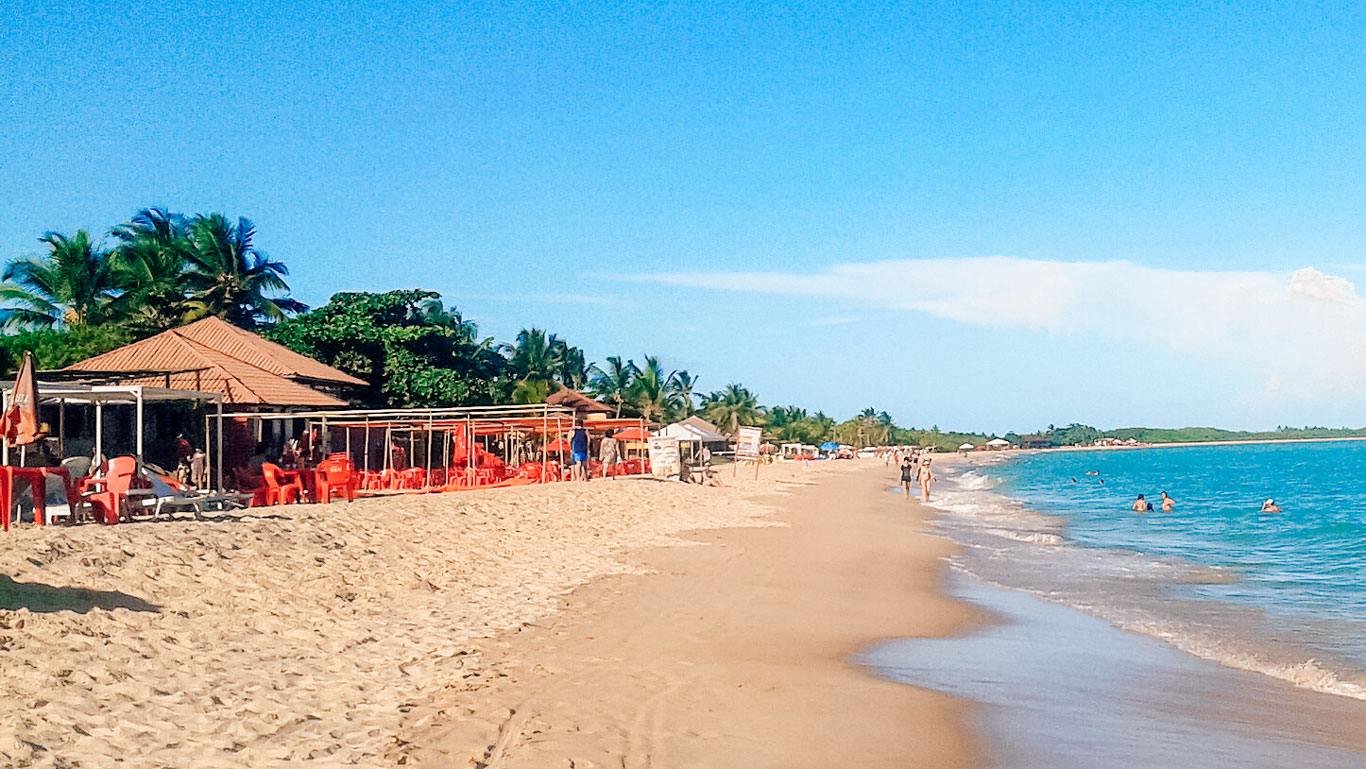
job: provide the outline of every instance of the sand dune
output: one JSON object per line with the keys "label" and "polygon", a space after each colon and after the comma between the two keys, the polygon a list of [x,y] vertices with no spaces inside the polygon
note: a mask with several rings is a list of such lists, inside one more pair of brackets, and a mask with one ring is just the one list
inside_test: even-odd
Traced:
{"label": "sand dune", "polygon": [[0,725],[0,767],[103,767],[120,757],[126,767],[230,767],[384,765],[397,761],[405,745],[399,731],[404,714],[441,692],[495,675],[478,642],[556,611],[564,593],[597,577],[640,570],[619,556],[623,548],[682,543],[672,535],[689,529],[767,524],[753,494],[774,488],[768,480],[720,490],[639,480],[368,500],[347,504],[277,508],[197,522],[15,529],[0,542],[0,699],[9,705]]}

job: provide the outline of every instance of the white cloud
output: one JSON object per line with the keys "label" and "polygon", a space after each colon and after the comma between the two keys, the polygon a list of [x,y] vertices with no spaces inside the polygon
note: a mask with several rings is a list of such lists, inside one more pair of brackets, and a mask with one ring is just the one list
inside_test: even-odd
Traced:
{"label": "white cloud", "polygon": [[1003,328],[1028,328],[1059,334],[1082,334],[1129,340],[1221,363],[1236,371],[1260,370],[1255,388],[1276,399],[1366,393],[1366,305],[1350,280],[1309,267],[1292,272],[1175,270],[1149,267],[1124,261],[1060,262],[1002,257],[907,260],[838,265],[819,273],[721,273],[644,275],[653,282],[713,289],[850,300],[892,308],[917,311],[964,323]]}

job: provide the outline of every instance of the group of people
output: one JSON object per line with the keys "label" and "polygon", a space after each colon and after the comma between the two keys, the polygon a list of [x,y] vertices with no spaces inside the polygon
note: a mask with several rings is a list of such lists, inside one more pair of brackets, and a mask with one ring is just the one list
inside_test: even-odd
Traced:
{"label": "group of people", "polygon": [[[582,422],[576,421],[570,440],[571,465],[570,470],[572,480],[587,481],[591,479],[590,456],[590,443],[588,434]],[[598,448],[598,460],[602,464],[605,477],[614,478],[617,465],[621,462],[621,452],[619,443],[614,436],[615,431],[610,431],[600,440]]]}
{"label": "group of people", "polygon": [[[1144,494],[1138,494],[1132,506],[1132,511],[1140,513],[1150,512],[1154,510],[1153,503],[1145,499]],[[1162,490],[1160,506],[1163,512],[1170,512],[1174,509],[1176,502],[1166,492]],[[1260,512],[1265,513],[1281,513],[1282,509],[1274,500],[1269,498],[1261,505]]]}
{"label": "group of people", "polygon": [[916,448],[903,452],[899,450],[894,453],[893,459],[899,465],[902,488],[906,497],[911,498],[912,484],[918,484],[921,490],[921,502],[929,502],[932,485],[936,479],[931,466],[931,458],[928,451],[923,451]]}
{"label": "group of people", "polygon": [[[1145,499],[1144,494],[1138,494],[1136,499],[1132,506],[1133,511],[1141,513],[1153,511],[1154,507],[1153,503]],[[1171,512],[1174,508],[1176,503],[1174,499],[1169,496],[1166,491],[1162,491],[1160,504],[1162,512]]]}

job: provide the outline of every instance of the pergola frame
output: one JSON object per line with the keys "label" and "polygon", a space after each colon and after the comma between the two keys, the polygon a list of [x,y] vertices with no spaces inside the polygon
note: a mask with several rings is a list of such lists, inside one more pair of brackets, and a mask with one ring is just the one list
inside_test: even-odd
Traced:
{"label": "pergola frame", "polygon": [[[216,472],[221,486],[223,453],[222,449],[223,419],[240,418],[268,421],[304,421],[306,433],[318,426],[321,447],[324,453],[332,451],[330,429],[346,429],[346,453],[351,455],[351,430],[364,429],[366,449],[361,469],[369,471],[371,436],[375,430],[385,430],[386,447],[391,446],[395,432],[407,432],[410,459],[419,432],[424,434],[426,471],[430,477],[434,452],[433,435],[438,432],[446,433],[442,446],[443,464],[449,464],[451,437],[457,432],[463,433],[465,445],[473,445],[476,436],[510,435],[519,431],[544,435],[561,435],[572,429],[576,420],[581,420],[585,429],[596,432],[633,427],[648,429],[649,423],[642,418],[621,419],[589,418],[573,407],[541,403],[459,407],[320,410],[308,411],[253,411],[219,412],[217,416],[219,446]],[[386,449],[382,470],[390,469],[393,451]],[[549,461],[548,441],[542,441],[541,462]]]}
{"label": "pergola frame", "polygon": [[[59,406],[58,421],[59,454],[65,455],[65,406],[69,404],[93,406],[95,411],[94,456],[103,457],[103,410],[106,405],[132,405],[135,410],[135,455],[140,464],[143,460],[145,423],[144,407],[146,403],[175,401],[214,402],[221,418],[224,396],[220,393],[138,385],[95,385],[58,382],[38,382],[39,401],[43,404]],[[0,450],[0,464],[10,464],[9,447],[6,442]],[[0,384],[7,405],[14,384]],[[212,463],[214,453],[206,447]],[[221,468],[221,454],[217,458]],[[218,484],[221,489],[221,473]]]}

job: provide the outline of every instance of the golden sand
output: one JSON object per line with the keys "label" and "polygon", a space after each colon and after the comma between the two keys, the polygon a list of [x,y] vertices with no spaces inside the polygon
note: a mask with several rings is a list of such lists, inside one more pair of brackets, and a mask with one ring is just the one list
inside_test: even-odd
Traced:
{"label": "golden sand", "polygon": [[765,484],[748,484],[749,491],[704,488],[646,480],[621,480],[265,509],[207,520],[76,527],[18,528],[0,538],[0,695],[7,708],[0,722],[0,767],[109,767],[119,757],[125,766],[165,767],[376,766],[398,762],[410,741],[400,734],[406,714],[436,693],[479,680],[491,668],[479,642],[554,613],[567,592],[598,577],[641,572],[642,567],[621,556],[626,549],[680,543],[675,534],[690,529],[762,525],[766,509],[748,498]]}

